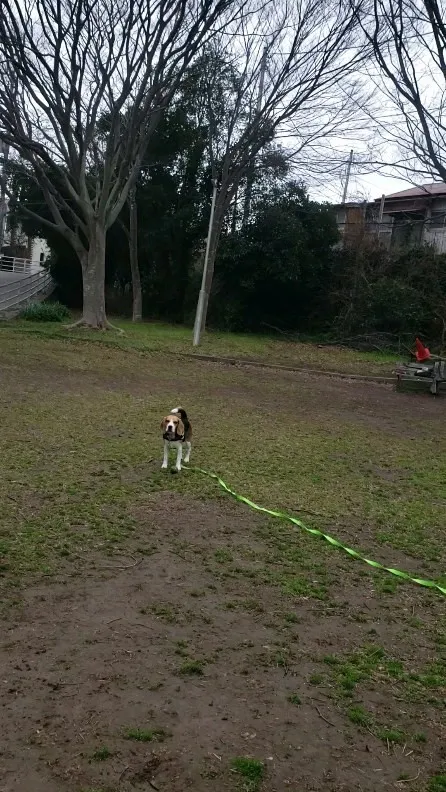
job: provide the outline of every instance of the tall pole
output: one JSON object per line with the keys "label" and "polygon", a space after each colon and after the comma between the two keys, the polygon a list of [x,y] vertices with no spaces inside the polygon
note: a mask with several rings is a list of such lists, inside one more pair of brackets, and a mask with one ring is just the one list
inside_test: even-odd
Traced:
{"label": "tall pole", "polygon": [[353,159],[353,155],[354,153],[352,149],[350,152],[349,159],[347,165],[346,177],[345,182],[343,193],[342,202],[342,204],[345,204],[347,196],[348,185],[349,183],[351,170]]}
{"label": "tall pole", "polygon": [[0,256],[4,244],[5,228],[6,217],[7,213],[6,194],[7,166],[9,155],[9,146],[2,141],[0,141],[0,153],[2,157],[0,183]]}
{"label": "tall pole", "polygon": [[[247,223],[249,219],[253,185],[255,168],[255,160],[253,156],[248,171],[243,216],[243,226]],[[255,119],[259,116],[261,109],[263,97],[267,57],[267,47],[265,47],[263,51],[262,57],[260,65],[259,84],[255,115]]]}
{"label": "tall pole", "polygon": [[198,346],[200,339],[202,325],[203,311],[205,303],[206,291],[206,280],[213,227],[214,214],[218,188],[217,179],[214,178],[212,182],[213,188],[212,199],[207,238],[205,256],[203,269],[201,286],[198,299],[193,334],[193,346]]}

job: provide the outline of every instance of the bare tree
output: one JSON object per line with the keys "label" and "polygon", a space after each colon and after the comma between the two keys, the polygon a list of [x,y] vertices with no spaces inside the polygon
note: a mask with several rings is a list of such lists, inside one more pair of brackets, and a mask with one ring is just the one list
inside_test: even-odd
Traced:
{"label": "bare tree", "polygon": [[[240,200],[240,185],[247,184],[248,193],[245,210],[251,201],[253,163],[260,151],[274,139],[283,135],[293,139],[293,157],[300,158],[318,141],[335,134],[342,136],[363,104],[362,83],[353,75],[363,55],[356,38],[357,19],[355,7],[343,0],[292,0],[283,3],[261,8],[255,16],[238,25],[236,33],[227,41],[230,31],[225,31],[213,43],[212,51],[206,54],[206,67],[202,71],[203,110],[210,133],[210,156],[213,178],[219,181],[204,289],[201,329],[205,326],[207,308],[213,277],[216,252],[228,210],[237,193]],[[222,63],[227,72],[223,84],[221,78]],[[222,102],[224,106],[224,124],[220,122]]]}
{"label": "bare tree", "polygon": [[367,42],[371,47],[382,78],[381,87],[386,97],[379,114],[374,114],[374,122],[384,142],[400,153],[390,161],[385,155],[378,164],[384,164],[409,177],[416,174],[446,181],[446,2],[442,0],[364,0],[356,10]]}
{"label": "bare tree", "polygon": [[[79,256],[83,278],[83,315],[80,323],[96,328],[107,328],[104,291],[106,232],[118,216],[137,177],[147,145],[184,72],[205,40],[216,34],[223,23],[229,23],[243,10],[243,0],[105,0],[3,0],[0,21],[0,139],[32,166],[34,177],[42,190],[53,219],[37,218],[64,235]],[[105,117],[107,130],[98,135],[98,126]],[[25,206],[27,214],[35,217],[32,207]]]}

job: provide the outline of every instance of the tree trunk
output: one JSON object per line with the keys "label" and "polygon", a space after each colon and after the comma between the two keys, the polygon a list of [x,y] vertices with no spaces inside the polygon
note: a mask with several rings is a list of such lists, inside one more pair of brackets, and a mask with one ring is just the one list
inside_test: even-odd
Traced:
{"label": "tree trunk", "polygon": [[248,224],[250,216],[251,209],[252,193],[254,177],[254,162],[251,162],[248,170],[244,201],[244,204],[242,220],[242,225],[245,226]]}
{"label": "tree trunk", "polygon": [[237,223],[238,201],[238,189],[236,189],[234,199],[232,215],[231,224],[231,233],[234,235],[237,229]]}
{"label": "tree trunk", "polygon": [[137,210],[135,190],[134,187],[129,194],[129,212],[130,216],[129,223],[129,253],[131,272],[133,297],[132,318],[133,322],[140,322],[142,319],[142,297],[141,280],[138,259],[137,215]]}
{"label": "tree trunk", "polygon": [[83,313],[79,324],[94,329],[106,329],[109,325],[106,317],[105,304],[105,251],[106,233],[104,228],[97,221],[92,225],[89,243],[89,249],[81,261],[82,265],[83,289]]}

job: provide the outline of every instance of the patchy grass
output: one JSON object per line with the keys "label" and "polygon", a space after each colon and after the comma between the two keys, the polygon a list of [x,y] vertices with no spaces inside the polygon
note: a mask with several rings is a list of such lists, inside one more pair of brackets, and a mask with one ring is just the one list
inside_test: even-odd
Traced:
{"label": "patchy grass", "polygon": [[[360,693],[366,698],[366,691],[375,689],[379,686],[390,685],[398,700],[420,705],[426,698],[430,706],[443,710],[444,706],[443,694],[446,689],[446,656],[433,663],[426,663],[418,672],[406,669],[402,661],[389,658],[381,647],[369,646],[343,657],[329,655],[324,658],[324,663],[329,669],[329,683],[342,703],[353,697],[357,698]],[[385,726],[360,703],[344,706],[348,720],[359,727],[365,728],[379,739],[388,744],[402,744],[409,741],[415,744],[424,744],[427,740],[425,733],[415,732],[410,736],[407,731],[397,726]]]}
{"label": "patchy grass", "polygon": [[341,659],[330,655],[324,658],[324,662],[332,669],[332,673],[339,691],[343,695],[352,695],[358,683],[368,679],[372,678],[373,673],[379,666],[384,656],[383,648],[370,646],[349,655],[345,658]]}
{"label": "patchy grass", "polygon": [[182,676],[203,676],[204,672],[204,662],[200,660],[189,659],[182,664],[177,672]]}
{"label": "patchy grass", "polygon": [[428,783],[428,792],[446,792],[446,775],[437,775],[431,778]]}
{"label": "patchy grass", "polygon": [[[401,745],[409,740],[409,736],[399,729],[380,725],[375,719],[362,705],[354,705],[347,710],[347,717],[351,723],[359,727],[364,728],[383,742],[389,745]],[[414,742],[418,741],[414,737]]]}
{"label": "patchy grass", "polygon": [[[63,396],[44,386],[43,392],[29,392],[26,401],[13,399],[9,404],[3,465],[16,478],[9,490],[6,520],[22,509],[23,475],[39,495],[39,508],[22,510],[26,518],[23,529],[3,539],[6,556],[21,569],[34,568],[47,572],[50,556],[66,557],[94,536],[111,547],[135,528],[125,504],[143,492],[142,481],[129,483],[122,474],[123,468],[140,468],[151,458],[159,456],[158,421],[168,405],[179,400],[177,388],[166,380],[165,358],[151,354],[145,359],[136,348],[122,349],[97,340],[91,343],[31,335],[8,328],[0,331],[4,365],[13,365],[19,354],[21,365],[37,372],[42,367],[76,379],[94,377],[94,371],[111,384],[118,373],[137,386],[138,371],[157,382],[148,401],[146,387],[137,395],[111,387],[78,396],[75,382]],[[369,425],[333,417],[328,423],[323,413],[314,416],[310,427],[303,411],[295,415],[295,431],[285,446],[281,441],[283,414],[275,409],[263,420],[263,444],[252,446],[244,399],[239,397],[229,403],[225,395],[218,397],[218,389],[238,389],[247,372],[210,367],[191,362],[180,366],[196,384],[182,395],[199,426],[209,411],[219,413],[218,425],[200,431],[200,463],[220,470],[237,489],[268,505],[300,510],[309,525],[331,526],[348,518],[375,525],[375,538],[381,545],[399,549],[430,562],[439,560],[442,546],[437,533],[428,530],[442,519],[442,490],[444,478],[444,456],[433,448],[435,432],[429,441],[415,441],[402,432],[397,441]],[[295,596],[326,598],[325,549],[318,545],[320,580],[312,582],[316,560],[313,550],[309,556],[307,546],[316,546],[313,538],[301,545],[287,541],[294,528],[276,523],[272,530],[270,557],[285,553],[285,569],[272,573],[273,581]],[[169,479],[169,488],[207,497],[216,494],[214,483],[196,474]],[[273,404],[287,399],[290,382],[265,375],[266,392]],[[150,473],[150,491],[166,487],[166,475]],[[230,562],[230,550],[221,549],[216,559],[222,566]],[[15,446],[14,426],[23,428],[20,449]],[[211,386],[206,393],[199,385],[203,369]],[[247,380],[254,386],[260,375],[254,371]],[[65,432],[65,415],[70,415],[70,428]],[[37,469],[43,451],[45,464]],[[225,449],[216,456],[210,449]],[[317,517],[311,514],[317,500]],[[429,431],[431,423],[427,418],[425,428]],[[205,434],[213,438],[209,445]]]}
{"label": "patchy grass", "polygon": [[[405,697],[413,702],[421,701],[430,691],[440,693],[446,688],[446,657],[442,656],[434,662],[425,663],[419,671],[406,669],[402,661],[387,657],[382,647],[369,646],[347,655],[346,657],[326,656],[323,662],[330,667],[332,680],[335,684],[337,692],[342,696],[352,696],[359,684],[369,684],[381,679],[385,679],[400,687]],[[436,698],[432,697],[432,703]]]}
{"label": "patchy grass", "polygon": [[365,710],[363,706],[359,705],[354,706],[349,708],[347,712],[348,719],[354,724],[359,726],[368,727],[370,728],[372,723],[372,719],[369,713]]}
{"label": "patchy grass", "polygon": [[178,610],[176,607],[169,604],[154,604],[148,608],[141,609],[142,614],[145,615],[149,610],[158,619],[168,624],[173,624],[179,621],[179,617]]}
{"label": "patchy grass", "polygon": [[[264,727],[271,734],[269,709],[261,709],[263,684],[270,680],[281,695],[270,697],[268,707],[281,701],[285,712],[277,734],[290,721],[287,743],[293,743],[297,721],[315,715],[308,735],[326,726],[310,702],[325,699],[327,719],[363,746],[365,730],[392,747],[382,755],[399,757],[406,741],[424,769],[422,778],[441,783],[437,728],[443,716],[446,681],[446,632],[440,596],[367,567],[294,526],[266,516],[253,516],[246,506],[233,504],[209,478],[190,470],[175,478],[160,471],[159,418],[173,405],[183,401],[194,423],[193,463],[221,474],[233,488],[267,507],[285,510],[384,563],[427,578],[444,579],[444,484],[446,473],[443,401],[399,396],[384,388],[209,364],[173,356],[167,367],[165,350],[180,355],[186,348],[185,331],[154,326],[131,329],[124,340],[111,335],[69,335],[61,328],[27,325],[1,327],[2,393],[0,447],[0,580],[5,628],[23,604],[22,589],[31,581],[66,577],[67,587],[87,573],[100,580],[108,575],[135,578],[135,589],[125,607],[138,603],[130,621],[109,625],[127,641],[121,655],[129,665],[143,657],[144,674],[138,675],[135,702],[148,691],[155,702],[129,722],[151,723],[151,706],[175,713],[184,676],[193,695],[206,691],[205,713],[225,729],[228,704],[217,707],[212,698],[222,678],[226,694],[234,680],[243,679],[243,696],[252,696],[247,725],[228,725],[229,741],[206,772],[215,780],[217,792],[236,782],[241,790],[260,790],[265,767],[259,762],[263,775],[252,778],[230,763],[229,756],[251,749],[260,756],[270,756],[269,738],[251,737]],[[121,721],[111,736],[98,732],[85,755],[100,766],[102,748],[94,749],[98,739],[121,739],[119,751],[146,752],[142,743],[159,741],[155,730],[129,729],[129,737],[121,733]],[[249,355],[286,355],[289,344],[261,339],[211,337],[208,342],[230,355],[239,345]],[[167,644],[161,671],[146,670],[146,650],[155,633]],[[136,581],[138,570],[166,567],[173,560],[181,570],[176,576],[166,573],[153,589],[150,576]],[[219,507],[230,514],[210,537],[207,511]],[[94,632],[84,639],[90,650],[116,644]],[[185,532],[181,518],[184,503],[193,514],[194,531]],[[339,366],[364,364],[364,356],[347,363],[343,352],[329,351]],[[177,514],[168,532],[162,528],[164,513]],[[172,713],[172,733],[188,727]],[[104,789],[104,778],[89,778],[91,789]],[[142,649],[134,649],[134,630],[146,640]],[[291,746],[293,774],[301,758]],[[395,784],[403,768],[399,767],[385,782]],[[224,624],[217,644],[214,624]],[[202,680],[206,665],[205,657],[213,676]],[[288,767],[288,757],[282,756],[276,767]],[[427,792],[420,782],[410,792]],[[253,414],[259,422],[253,437]],[[69,674],[69,657],[62,678]]]}
{"label": "patchy grass", "polygon": [[[83,330],[75,331],[41,322],[33,328],[29,323],[18,320],[12,324],[15,332],[39,335],[49,338],[62,338],[68,340],[94,342],[123,349],[133,349],[142,352],[160,352],[165,350],[177,354],[204,354],[292,366],[357,374],[388,375],[392,374],[396,361],[395,355],[377,352],[359,352],[349,349],[302,342],[263,335],[224,333],[211,331],[204,334],[199,348],[192,348],[192,329],[160,323],[150,323],[146,322],[136,325],[129,321],[117,319],[113,319],[113,323],[125,331],[125,336],[120,336],[110,333],[101,337],[96,333]],[[0,323],[0,331],[10,332],[11,323]]]}
{"label": "patchy grass", "polygon": [[402,730],[396,728],[382,727],[377,727],[375,731],[376,736],[384,742],[391,744],[402,745],[407,739],[407,737]]}
{"label": "patchy grass", "polygon": [[125,739],[143,743],[152,742],[163,742],[170,735],[163,729],[154,729],[150,730],[138,728],[129,728],[124,731],[124,735]]}
{"label": "patchy grass", "polygon": [[102,746],[95,750],[91,756],[91,761],[97,762],[101,762],[105,761],[109,759],[113,756],[113,752],[106,746]]}
{"label": "patchy grass", "polygon": [[242,781],[241,789],[245,792],[257,792],[260,788],[263,779],[265,775],[265,767],[263,763],[256,759],[245,757],[235,757],[231,763],[231,768],[234,773],[241,777]]}

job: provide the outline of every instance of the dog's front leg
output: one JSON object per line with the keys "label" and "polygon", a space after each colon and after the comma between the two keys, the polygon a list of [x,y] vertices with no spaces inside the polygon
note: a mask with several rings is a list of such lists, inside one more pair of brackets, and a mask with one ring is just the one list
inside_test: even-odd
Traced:
{"label": "dog's front leg", "polygon": [[181,441],[178,445],[177,450],[176,469],[178,472],[181,471],[182,451],[182,445]]}
{"label": "dog's front leg", "polygon": [[167,440],[165,440],[164,443],[164,453],[163,458],[162,469],[167,469],[168,465],[169,455],[169,444]]}

